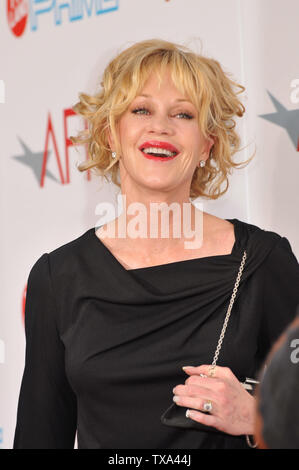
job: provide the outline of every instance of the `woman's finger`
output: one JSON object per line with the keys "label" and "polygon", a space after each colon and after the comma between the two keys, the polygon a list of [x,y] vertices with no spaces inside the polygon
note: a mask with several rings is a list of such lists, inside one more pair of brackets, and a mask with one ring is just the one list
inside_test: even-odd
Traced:
{"label": "woman's finger", "polygon": [[203,387],[196,385],[184,385],[180,384],[173,388],[173,391],[174,395],[182,396],[186,396],[198,398],[204,398],[208,396],[210,397],[210,399],[216,400],[217,398],[217,393],[214,392],[212,388],[207,387]]}
{"label": "woman's finger", "polygon": [[188,375],[193,375],[195,374],[199,376],[202,374],[201,379],[205,375],[211,378],[227,378],[236,377],[233,373],[230,368],[226,367],[219,366],[205,365],[202,365],[198,366],[184,366],[183,369]]}
{"label": "woman's finger", "polygon": [[[218,407],[217,409],[217,404],[211,400],[212,399],[206,397],[204,398],[194,397],[179,395],[174,395],[173,400],[178,406],[195,409],[199,411],[208,411],[212,414],[218,415],[217,414]],[[206,405],[208,405],[208,409],[205,408]]]}
{"label": "woman's finger", "polygon": [[217,379],[209,377],[200,377],[202,376],[195,374],[191,374],[185,381],[185,385],[195,385],[199,387],[206,388],[210,390],[218,390],[220,382],[221,383],[223,383],[223,379]]}
{"label": "woman's finger", "polygon": [[213,427],[221,431],[222,431],[222,428],[223,424],[221,419],[217,416],[213,414],[206,414],[199,411],[191,410],[187,409],[186,413],[186,417],[200,423],[204,425]]}

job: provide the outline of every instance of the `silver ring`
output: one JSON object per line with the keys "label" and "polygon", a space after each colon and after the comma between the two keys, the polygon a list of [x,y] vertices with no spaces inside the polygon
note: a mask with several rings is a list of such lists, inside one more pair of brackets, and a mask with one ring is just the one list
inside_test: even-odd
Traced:
{"label": "silver ring", "polygon": [[212,403],[211,401],[206,401],[208,402],[205,402],[203,406],[203,410],[207,412],[211,412],[213,408]]}

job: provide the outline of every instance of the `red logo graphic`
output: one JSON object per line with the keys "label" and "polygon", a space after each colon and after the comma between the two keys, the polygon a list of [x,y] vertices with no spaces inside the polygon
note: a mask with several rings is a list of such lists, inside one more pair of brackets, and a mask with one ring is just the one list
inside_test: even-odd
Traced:
{"label": "red logo graphic", "polygon": [[13,34],[18,37],[22,35],[24,31],[27,22],[28,14],[28,0],[7,0],[7,17],[9,26]]}
{"label": "red logo graphic", "polygon": [[[52,121],[51,115],[49,112],[47,121],[46,132],[44,150],[42,167],[41,174],[40,186],[43,187],[45,181],[46,171],[49,149],[49,145],[50,135],[52,138],[57,164],[61,183],[66,184],[70,183],[69,160],[69,147],[73,146],[72,141],[68,137],[67,121],[69,117],[76,116],[76,113],[71,109],[63,109],[64,131],[65,157],[66,174],[64,178],[62,167],[59,151]],[[87,179],[90,180],[91,178],[90,170],[87,170]],[[87,147],[85,144],[86,158],[87,160]],[[85,121],[85,129],[87,129],[87,124]]]}
{"label": "red logo graphic", "polygon": [[22,319],[24,325],[25,319],[25,310],[26,302],[27,286],[27,282],[23,290],[22,297],[22,309],[21,307]]}

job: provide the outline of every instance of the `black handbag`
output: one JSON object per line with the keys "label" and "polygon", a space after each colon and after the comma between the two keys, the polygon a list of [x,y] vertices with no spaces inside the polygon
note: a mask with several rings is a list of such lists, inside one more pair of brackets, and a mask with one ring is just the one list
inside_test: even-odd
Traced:
{"label": "black handbag", "polygon": [[[220,434],[227,434],[213,427],[204,425],[192,419],[186,417],[186,407],[178,406],[175,402],[161,415],[161,420],[162,424],[169,426],[182,428],[202,430],[203,431],[209,431]],[[247,256],[246,250],[245,249],[240,266],[231,298],[227,311],[220,336],[218,342],[215,352],[213,361],[211,366],[211,370],[215,367],[217,362],[220,351],[227,326],[231,311],[234,302],[241,277]],[[253,385],[259,382],[253,379],[247,378],[245,381],[240,381],[246,390],[247,389],[250,393],[254,393]],[[209,414],[209,412],[200,410],[201,413]]]}

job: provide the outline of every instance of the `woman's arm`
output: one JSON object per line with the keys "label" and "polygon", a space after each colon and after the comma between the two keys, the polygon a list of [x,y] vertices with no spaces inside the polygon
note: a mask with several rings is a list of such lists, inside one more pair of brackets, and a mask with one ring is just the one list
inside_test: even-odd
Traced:
{"label": "woman's arm", "polygon": [[263,362],[274,343],[286,327],[294,318],[296,314],[296,309],[299,304],[299,267],[298,262],[291,248],[289,241],[283,236],[267,259],[264,267],[263,304],[261,324],[259,338],[259,351],[260,361]]}
{"label": "woman's arm", "polygon": [[46,252],[39,258],[30,271],[28,279],[25,310],[26,351],[25,366],[20,392],[14,441],[14,449],[59,449],[74,448],[74,443],[76,430],[77,412],[76,397],[69,384],[65,373],[64,346],[59,337],[56,322],[57,309],[51,282],[49,266],[49,256]]}

